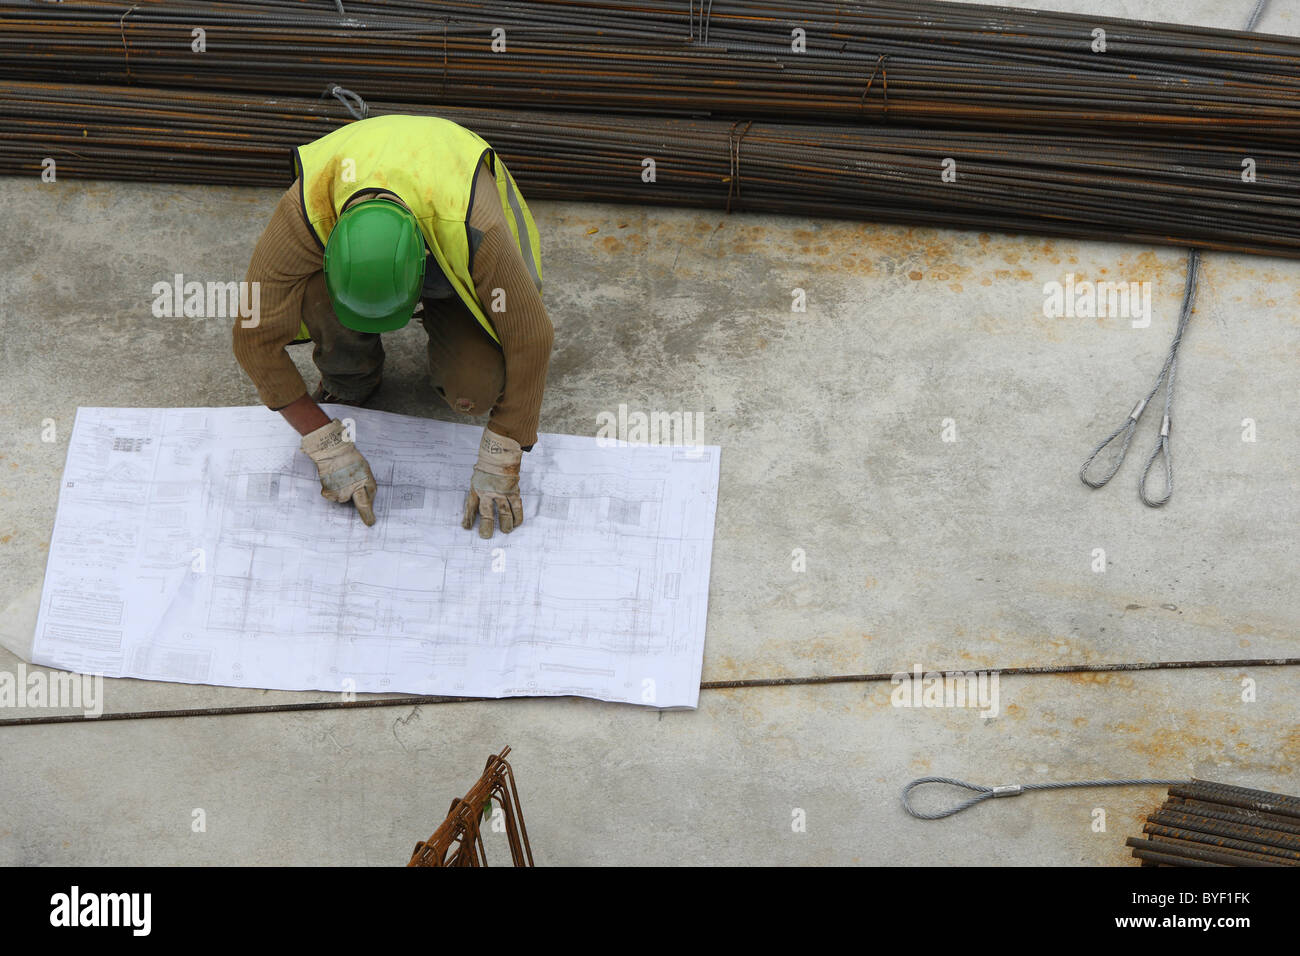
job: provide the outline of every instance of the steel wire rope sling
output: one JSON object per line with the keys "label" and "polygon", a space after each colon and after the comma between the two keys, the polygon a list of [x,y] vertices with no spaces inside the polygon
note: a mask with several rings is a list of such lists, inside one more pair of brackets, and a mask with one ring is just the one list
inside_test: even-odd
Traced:
{"label": "steel wire rope sling", "polygon": [[[1163,366],[1148,394],[1137,403],[1127,420],[1095,447],[1080,469],[1080,480],[1091,489],[1102,488],[1113,478],[1123,463],[1139,422],[1148,405],[1163,383],[1165,387],[1164,412],[1157,440],[1138,482],[1138,494],[1144,505],[1153,508],[1163,507],[1172,497],[1174,488],[1171,446],[1171,419],[1178,354],[1195,304],[1201,260],[1201,250],[1192,247],[1188,252],[1184,292],[1177,327]],[[1122,439],[1119,449],[1104,474],[1097,478],[1090,476],[1089,470],[1100,453],[1116,439]],[[1151,471],[1158,458],[1163,458],[1164,474],[1164,491],[1158,498],[1148,495],[1147,484]],[[1257,27],[1269,0],[1258,0],[1244,29],[1249,33]]]}
{"label": "steel wire rope sling", "polygon": [[[1014,784],[990,787],[941,776],[928,776],[914,779],[904,787],[901,795],[904,808],[913,817],[924,820],[935,820],[952,816],[988,799],[1018,796],[1030,791],[1129,786],[1177,786],[1190,783],[1188,779],[1133,778],[1104,780],[1100,779],[1034,784]],[[915,788],[925,784],[944,784],[972,791],[976,794],[949,808],[935,811],[920,811],[911,804],[910,795]]]}

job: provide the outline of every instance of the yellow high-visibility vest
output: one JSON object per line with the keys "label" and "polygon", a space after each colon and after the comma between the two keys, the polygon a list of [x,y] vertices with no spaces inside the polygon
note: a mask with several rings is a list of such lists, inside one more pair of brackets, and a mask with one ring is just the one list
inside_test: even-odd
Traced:
{"label": "yellow high-visibility vest", "polygon": [[[309,226],[323,250],[347,200],[358,192],[391,192],[400,198],[417,219],[429,249],[456,293],[494,341],[500,342],[472,280],[468,213],[473,199],[474,177],[479,163],[485,159],[496,179],[498,195],[510,230],[537,287],[541,292],[541,254],[537,226],[508,169],[485,140],[466,128],[443,118],[405,115],[384,115],[353,122],[294,150],[294,168],[301,184],[304,213]],[[302,322],[299,341],[311,338]]]}

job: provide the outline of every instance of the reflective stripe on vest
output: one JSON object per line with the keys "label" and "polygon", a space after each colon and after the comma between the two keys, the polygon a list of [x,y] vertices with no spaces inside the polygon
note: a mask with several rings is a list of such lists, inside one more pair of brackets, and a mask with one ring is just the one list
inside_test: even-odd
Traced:
{"label": "reflective stripe on vest", "polygon": [[[534,219],[504,163],[480,136],[444,118],[386,115],[356,121],[294,151],[294,166],[301,183],[304,214],[322,250],[347,200],[358,191],[389,191],[400,197],[416,217],[428,247],[461,300],[495,342],[501,342],[475,289],[471,273],[468,218],[477,167],[485,157],[496,180],[498,195],[509,229],[539,292],[541,288],[540,242]],[[310,338],[303,322],[299,340]]]}

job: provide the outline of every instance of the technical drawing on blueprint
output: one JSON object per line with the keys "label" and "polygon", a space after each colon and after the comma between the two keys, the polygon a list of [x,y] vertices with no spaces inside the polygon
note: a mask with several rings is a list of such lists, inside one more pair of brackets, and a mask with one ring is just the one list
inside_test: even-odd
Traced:
{"label": "technical drawing on blueprint", "polygon": [[695,707],[701,670],[719,467],[718,447],[599,446],[595,438],[546,434],[525,458],[520,481],[526,520],[514,533],[485,540],[459,526],[482,428],[334,405],[327,412],[355,423],[355,439],[377,478],[376,525],[366,528],[352,508],[323,500],[314,465],[299,450],[299,438],[278,415],[260,407],[216,409],[79,409],[70,441],[34,642],[34,663],[107,676],[278,689],[408,693],[483,697],[573,695],[663,707]]}

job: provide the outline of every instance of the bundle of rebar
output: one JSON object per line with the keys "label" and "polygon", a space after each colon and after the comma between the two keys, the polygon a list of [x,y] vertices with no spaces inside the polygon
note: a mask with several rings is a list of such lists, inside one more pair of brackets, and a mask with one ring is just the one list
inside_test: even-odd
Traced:
{"label": "bundle of rebar", "polygon": [[1168,799],[1159,810],[1148,816],[1143,831],[1147,838],[1129,837],[1126,843],[1143,866],[1300,866],[1300,797],[1286,795],[1197,780],[1170,787]]}
{"label": "bundle of rebar", "polygon": [[818,0],[705,0],[542,0],[483,3],[404,0],[357,3],[261,1],[202,4],[172,0],[92,0],[80,3],[0,3],[0,78],[316,96],[327,83],[341,84],[368,99],[424,105],[478,105],[666,115],[986,129],[1037,133],[1159,136],[1248,147],[1296,142],[1300,135],[1300,42],[1297,38],[963,4],[890,0],[857,5]]}
{"label": "bundle of rebar", "polygon": [[[478,132],[497,150],[529,197],[645,203],[849,218],[1164,243],[1300,257],[1300,151],[1260,150],[1254,154],[1258,181],[1244,183],[1236,151],[1207,144],[1171,145],[1129,138],[1095,138],[1085,146],[1042,135],[609,116],[374,103],[371,115],[395,112],[442,115]],[[351,120],[343,105],[332,99],[273,98],[148,89],[0,82],[0,172],[40,175],[47,159],[54,160],[55,176],[238,185],[290,185],[290,150]]]}
{"label": "bundle of rebar", "polygon": [[257,0],[204,4],[172,0],[48,4],[0,2],[0,172],[169,182],[250,185],[287,184],[289,148],[312,140],[363,113],[321,95],[342,85],[368,103],[369,113],[441,114],[476,131],[498,149],[529,196],[695,206],[1184,245],[1287,256],[1300,256],[1300,45],[1296,38],[924,0],[879,0],[868,5],[814,0],[504,0],[487,5],[471,0]]}
{"label": "bundle of rebar", "polygon": [[407,867],[476,867],[488,865],[481,829],[483,820],[491,817],[506,837],[514,867],[534,865],[512,769],[506,758],[512,748],[505,746],[499,754],[489,756],[482,774],[462,798],[453,799],[447,816],[427,841],[417,842]]}

